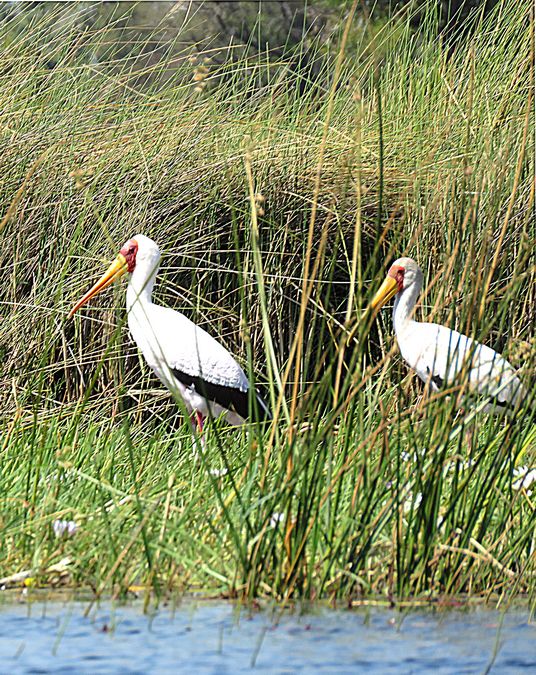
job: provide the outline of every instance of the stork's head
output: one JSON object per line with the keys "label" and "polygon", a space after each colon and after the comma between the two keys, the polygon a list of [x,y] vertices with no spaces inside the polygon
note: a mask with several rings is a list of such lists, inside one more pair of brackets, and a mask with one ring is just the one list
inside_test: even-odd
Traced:
{"label": "stork's head", "polygon": [[380,308],[384,305],[396,295],[411,287],[417,283],[421,287],[423,275],[421,270],[415,261],[410,258],[404,257],[396,260],[391,266],[384,281],[373,298],[370,305],[372,309]]}
{"label": "stork's head", "polygon": [[142,267],[147,274],[158,267],[160,260],[160,251],[156,243],[148,237],[142,234],[138,234],[126,242],[121,249],[118,257],[122,255],[126,260],[128,272],[132,273]]}
{"label": "stork's head", "polygon": [[149,276],[152,270],[156,271],[160,258],[160,252],[156,243],[149,238],[141,234],[138,234],[123,245],[116,258],[105,273],[97,282],[75,305],[69,313],[69,318],[93,297],[127,272],[132,273],[136,270],[143,270]]}

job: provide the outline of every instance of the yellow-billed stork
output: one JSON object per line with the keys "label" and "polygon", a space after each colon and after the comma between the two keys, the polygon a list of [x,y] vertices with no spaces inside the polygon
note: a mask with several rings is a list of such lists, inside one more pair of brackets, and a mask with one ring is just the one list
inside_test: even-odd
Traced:
{"label": "yellow-billed stork", "polygon": [[197,424],[198,430],[202,432],[204,419],[208,416],[216,418],[223,414],[229,423],[235,425],[242,424],[250,416],[261,421],[270,418],[269,410],[257,392],[250,392],[250,386],[244,371],[229,352],[209,334],[181,313],[153,303],[151,298],[161,256],[158,246],[148,237],[138,234],[124,244],[116,258],[101,278],[75,305],[69,313],[69,318],[93,297],[127,272],[131,274],[126,293],[129,332],[151,368],[160,380],[173,394],[181,396],[193,424]]}
{"label": "yellow-billed stork", "polygon": [[401,355],[408,364],[433,391],[459,386],[468,394],[483,396],[487,402],[482,408],[486,412],[513,412],[526,397],[526,392],[513,367],[506,359],[492,349],[448,327],[432,323],[423,323],[413,320],[414,308],[423,285],[423,273],[415,261],[404,257],[396,260],[391,266],[385,279],[369,305],[374,310],[379,309],[394,297],[393,318],[394,328]]}

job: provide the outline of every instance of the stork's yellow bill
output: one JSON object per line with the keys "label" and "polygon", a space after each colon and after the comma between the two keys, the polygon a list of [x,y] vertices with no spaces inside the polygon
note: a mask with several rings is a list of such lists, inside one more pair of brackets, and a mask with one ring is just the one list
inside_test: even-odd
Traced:
{"label": "stork's yellow bill", "polygon": [[81,297],[70,311],[68,316],[71,317],[84,305],[92,298],[122,276],[128,271],[128,265],[125,256],[120,252],[115,259],[103,275],[87,293],[82,298]]}
{"label": "stork's yellow bill", "polygon": [[399,290],[397,282],[393,277],[387,276],[371,301],[370,306],[374,311],[382,307],[388,302],[397,294]]}

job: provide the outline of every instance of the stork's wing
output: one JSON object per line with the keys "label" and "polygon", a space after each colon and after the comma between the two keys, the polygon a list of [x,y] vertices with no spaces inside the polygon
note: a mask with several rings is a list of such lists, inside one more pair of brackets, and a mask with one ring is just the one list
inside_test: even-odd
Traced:
{"label": "stork's wing", "polygon": [[152,305],[150,318],[153,338],[157,343],[155,351],[159,349],[167,365],[172,369],[193,377],[200,378],[209,383],[237,389],[244,392],[248,391],[249,383],[245,373],[228,350],[203,329],[195,324],[182,314],[171,309],[156,305]]}
{"label": "stork's wing", "polygon": [[[249,415],[249,382],[244,372],[229,351],[209,334],[182,314],[171,309],[156,305],[149,305],[147,317],[143,317],[143,327],[137,319],[128,322],[134,337],[150,366],[171,390],[174,386],[172,378],[193,389],[207,400],[215,402],[224,409],[236,411],[245,420]],[[260,397],[255,391],[257,402],[258,419],[269,419],[270,413]]]}
{"label": "stork's wing", "polygon": [[404,336],[405,346],[401,345],[401,352],[404,357],[417,372],[421,379],[426,382],[430,381],[435,390],[467,383],[469,390],[489,397],[491,404],[500,408],[514,407],[518,399],[522,394],[522,385],[510,363],[494,350],[458,332],[441,325],[426,323],[414,323],[410,333]]}

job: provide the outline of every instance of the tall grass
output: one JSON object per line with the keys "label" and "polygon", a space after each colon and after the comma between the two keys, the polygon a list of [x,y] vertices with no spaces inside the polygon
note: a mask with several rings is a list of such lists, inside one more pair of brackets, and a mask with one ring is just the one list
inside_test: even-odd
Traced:
{"label": "tall grass", "polygon": [[[73,48],[73,34],[41,19],[2,48],[1,284],[2,426],[0,488],[0,568],[5,576],[27,568],[38,583],[61,558],[72,583],[91,586],[97,594],[141,585],[156,591],[197,589],[247,596],[356,598],[378,594],[390,599],[465,593],[507,600],[534,591],[535,508],[530,490],[516,486],[514,469],[535,462],[536,430],[530,400],[513,420],[485,416],[480,403],[460,413],[455,396],[430,395],[401,362],[387,312],[374,320],[364,309],[392,259],[404,254],[419,260],[427,280],[420,317],[456,327],[504,353],[517,368],[534,398],[536,276],[534,210],[533,50],[529,15],[519,2],[504,0],[485,21],[478,19],[472,40],[449,56],[435,33],[433,10],[417,34],[405,12],[376,32],[355,32],[349,21],[337,54],[324,56],[324,72],[304,90],[302,74],[263,55],[209,67],[202,92],[189,82],[199,64],[176,55],[140,73],[129,57],[96,66],[87,62],[87,52],[107,44],[107,28],[84,35],[83,47]],[[125,324],[124,286],[104,294],[71,323],[65,320],[68,309],[127,238],[140,231],[156,239],[164,254],[156,300],[184,312],[231,348],[269,398],[275,416],[269,428],[236,430],[212,423],[204,450],[196,448],[174,401],[163,393],[129,340]],[[73,519],[79,527],[73,538],[56,538],[51,525],[56,519]],[[52,49],[57,65],[46,67]]]}

